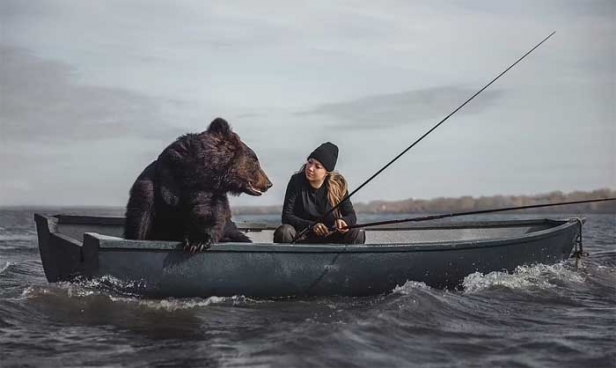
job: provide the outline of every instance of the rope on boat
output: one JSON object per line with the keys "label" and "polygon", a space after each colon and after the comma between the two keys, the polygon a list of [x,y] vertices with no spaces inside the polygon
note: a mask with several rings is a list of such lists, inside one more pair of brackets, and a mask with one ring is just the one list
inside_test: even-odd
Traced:
{"label": "rope on boat", "polygon": [[578,217],[573,219],[578,223],[579,229],[578,235],[574,241],[575,247],[575,251],[572,253],[571,258],[575,258],[575,265],[577,271],[581,258],[589,256],[589,253],[583,251],[583,235],[582,237],[583,220]]}
{"label": "rope on boat", "polygon": [[333,259],[330,261],[329,265],[326,265],[321,273],[309,286],[304,292],[304,294],[308,295],[313,288],[321,281],[333,266],[336,262],[339,257],[342,253],[346,252],[347,248],[346,244],[341,252],[337,252]]}

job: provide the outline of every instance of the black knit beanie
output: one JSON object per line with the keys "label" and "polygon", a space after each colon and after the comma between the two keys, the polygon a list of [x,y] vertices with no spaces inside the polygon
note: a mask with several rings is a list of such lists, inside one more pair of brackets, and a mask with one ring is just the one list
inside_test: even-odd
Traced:
{"label": "black knit beanie", "polygon": [[327,142],[322,144],[311,153],[308,157],[308,159],[313,158],[319,161],[329,173],[334,170],[337,161],[338,153],[338,147],[331,142]]}

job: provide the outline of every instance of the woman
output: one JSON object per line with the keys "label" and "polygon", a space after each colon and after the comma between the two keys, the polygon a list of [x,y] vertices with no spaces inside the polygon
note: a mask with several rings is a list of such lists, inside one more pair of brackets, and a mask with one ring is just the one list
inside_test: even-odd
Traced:
{"label": "woman", "polygon": [[356,224],[356,215],[351,201],[347,199],[334,211],[321,220],[321,217],[348,195],[348,189],[346,181],[343,176],[334,171],[338,155],[338,147],[330,142],[322,144],[309,155],[307,162],[302,169],[291,177],[287,188],[283,205],[282,218],[282,225],[274,232],[274,243],[291,243],[299,232],[314,224],[306,236],[295,241],[302,243],[326,243],[363,244],[365,240],[365,232],[361,229],[345,229],[345,227]]}

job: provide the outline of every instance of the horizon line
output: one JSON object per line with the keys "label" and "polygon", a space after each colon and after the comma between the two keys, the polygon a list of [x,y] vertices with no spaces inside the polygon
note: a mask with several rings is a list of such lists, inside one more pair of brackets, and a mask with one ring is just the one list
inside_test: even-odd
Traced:
{"label": "horizon line", "polygon": [[[582,193],[589,194],[594,192],[607,190],[610,191],[616,191],[616,188],[603,187],[591,190],[575,190],[567,192],[560,190],[554,190],[546,192],[541,192],[534,194],[507,194],[479,195],[443,196],[428,198],[416,198],[410,197],[401,199],[393,200],[374,199],[369,201],[355,202],[354,205],[367,205],[374,202],[382,202],[393,203],[411,200],[416,201],[430,201],[440,199],[457,199],[469,197],[472,198],[486,198],[502,196],[503,197],[534,197],[553,194],[559,192],[565,195],[569,195],[575,193]],[[73,204],[12,204],[4,205],[0,204],[0,209],[13,208],[25,209],[30,208],[98,208],[107,208],[111,209],[124,208],[126,205]],[[258,208],[282,206],[282,203],[278,204],[258,205],[236,205],[232,208]]]}

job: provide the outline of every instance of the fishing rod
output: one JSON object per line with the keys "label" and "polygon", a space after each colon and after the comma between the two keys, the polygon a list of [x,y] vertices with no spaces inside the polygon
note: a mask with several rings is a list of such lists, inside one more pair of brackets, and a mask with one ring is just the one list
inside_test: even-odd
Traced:
{"label": "fishing rod", "polygon": [[359,228],[382,225],[387,225],[408,222],[419,222],[454,217],[470,215],[484,214],[517,210],[530,209],[546,207],[578,204],[611,201],[615,201],[616,197],[602,199],[586,200],[545,204],[531,205],[523,206],[492,209],[470,211],[426,216],[392,220],[381,221],[363,224],[357,224],[348,226],[342,229],[348,229]]}
{"label": "fishing rod", "polygon": [[429,130],[412,144],[400,153],[374,174],[357,188],[345,197],[317,220],[312,222],[310,225],[297,234],[291,243],[294,243],[301,238],[318,223],[319,223],[327,216],[339,207],[343,202],[347,200],[371,181],[383,171],[396,161],[407,152],[453,115],[487,88],[522,60],[546,41],[555,34],[555,30],[507,68],[478,91]]}

